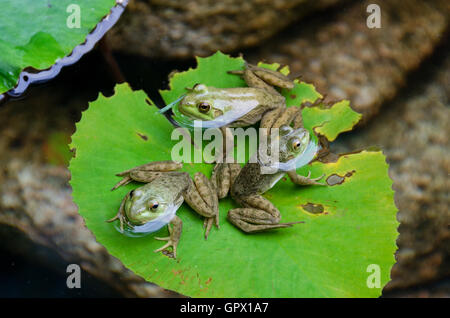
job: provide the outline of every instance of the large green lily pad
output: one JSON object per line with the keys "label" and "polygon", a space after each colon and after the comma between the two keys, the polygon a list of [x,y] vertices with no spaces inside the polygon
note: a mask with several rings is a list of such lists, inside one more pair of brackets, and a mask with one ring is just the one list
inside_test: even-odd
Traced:
{"label": "large green lily pad", "polygon": [[[146,102],[147,96],[141,91],[133,92],[126,84],[117,85],[115,95],[108,98],[101,96],[85,111],[72,138],[72,147],[76,149],[76,156],[71,161],[73,196],[88,227],[111,254],[120,259],[125,266],[146,279],[163,287],[193,297],[377,297],[390,278],[390,271],[393,264],[397,233],[396,209],[385,157],[381,152],[364,151],[353,154],[342,155],[336,162],[322,163],[317,161],[297,171],[303,175],[310,169],[313,177],[326,173],[326,179],[331,186],[297,187],[286,178],[265,194],[282,212],[282,222],[305,221],[292,227],[259,234],[245,234],[229,223],[226,218],[227,211],[237,205],[230,199],[220,200],[220,229],[213,228],[207,241],[203,236],[203,220],[185,204],[176,213],[183,220],[183,232],[175,260],[153,250],[161,246],[153,237],[167,235],[166,228],[145,237],[137,238],[126,237],[105,221],[115,215],[124,195],[139,184],[130,184],[111,193],[110,188],[120,179],[114,173],[155,160],[168,160],[175,141],[169,140],[173,128],[165,118],[157,113],[157,108]],[[171,80],[171,90],[162,93],[167,103],[184,93],[184,87],[200,82],[210,85],[241,85],[237,80],[224,76],[223,84],[218,78],[227,71],[243,65],[243,60],[218,53],[209,58],[199,59],[197,68],[177,75]],[[210,175],[212,165],[186,163],[183,169],[192,174],[198,170]],[[380,267],[380,285],[375,287],[367,282],[373,272],[366,272],[374,264]],[[214,76],[209,75],[213,66]],[[339,134],[339,127],[333,134]]]}
{"label": "large green lily pad", "polygon": [[[76,46],[84,42],[87,35],[103,17],[107,15],[116,2],[115,0],[56,0],[3,0],[0,5],[0,94],[9,90],[15,86],[18,80],[20,72],[27,67],[32,67],[38,70],[45,70],[54,64],[56,60],[68,55]],[[71,28],[67,27],[67,18],[71,23],[70,15],[75,12],[70,5],[78,5],[80,10],[80,28]]]}

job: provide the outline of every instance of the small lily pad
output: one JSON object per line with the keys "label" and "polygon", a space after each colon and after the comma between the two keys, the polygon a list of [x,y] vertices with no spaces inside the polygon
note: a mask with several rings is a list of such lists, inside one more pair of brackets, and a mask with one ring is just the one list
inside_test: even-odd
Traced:
{"label": "small lily pad", "polygon": [[[26,68],[31,67],[37,70],[44,70],[53,65],[57,60],[66,56],[78,45],[84,42],[87,35],[103,17],[107,15],[116,2],[115,0],[98,0],[94,1],[88,0],[60,0],[56,1],[44,0],[21,1],[13,0],[2,0],[0,10],[0,94],[12,89],[17,83],[21,71]],[[78,14],[80,25],[73,25],[67,21],[72,21],[71,14]]]}
{"label": "small lily pad", "polygon": [[315,133],[323,135],[330,141],[334,141],[338,135],[343,132],[352,130],[353,126],[361,119],[362,115],[356,112],[351,109],[349,101],[345,100],[334,104],[328,108],[321,107],[322,105],[315,107],[307,107],[302,111],[305,126],[312,127]]}

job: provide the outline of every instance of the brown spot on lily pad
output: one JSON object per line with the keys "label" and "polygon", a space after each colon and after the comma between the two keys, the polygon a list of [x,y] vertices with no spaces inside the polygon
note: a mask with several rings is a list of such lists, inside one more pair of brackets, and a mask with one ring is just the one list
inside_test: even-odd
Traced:
{"label": "brown spot on lily pad", "polygon": [[356,171],[357,170],[353,170],[348,172],[345,174],[345,178],[346,176],[347,178],[352,176]]}
{"label": "brown spot on lily pad", "polygon": [[[174,258],[174,256],[173,252],[167,250],[163,250],[162,253],[164,255],[170,258]],[[178,273],[175,273],[175,277],[177,274]]]}
{"label": "brown spot on lily pad", "polygon": [[345,179],[350,177],[357,171],[353,170],[348,172],[343,176],[341,176],[337,174],[331,174],[326,180],[327,184],[330,186],[341,184],[345,181]]}
{"label": "brown spot on lily pad", "polygon": [[346,177],[342,177],[336,174],[331,174],[326,180],[326,181],[329,186],[333,186],[337,184],[342,184],[344,182],[345,178]]}
{"label": "brown spot on lily pad", "polygon": [[145,141],[149,140],[148,139],[148,137],[146,135],[139,133],[136,134],[143,139]]}
{"label": "brown spot on lily pad", "polygon": [[310,213],[315,214],[319,214],[324,212],[324,207],[322,204],[318,204],[308,203],[304,205],[302,205],[302,207],[303,209]]}
{"label": "brown spot on lily pad", "polygon": [[290,98],[293,99],[297,98],[297,95],[296,94],[292,94],[291,93]]}

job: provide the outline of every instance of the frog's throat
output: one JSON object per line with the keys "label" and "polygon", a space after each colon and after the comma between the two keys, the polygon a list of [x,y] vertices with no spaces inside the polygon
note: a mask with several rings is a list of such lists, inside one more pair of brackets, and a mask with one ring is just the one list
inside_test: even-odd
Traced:
{"label": "frog's throat", "polygon": [[[182,196],[178,197],[173,203],[168,204],[167,208],[165,212],[154,219],[142,225],[137,225],[130,227],[126,225],[124,229],[123,234],[130,237],[138,237],[152,233],[157,231],[166,225],[170,223],[170,221],[174,218],[179,207],[180,207],[184,200]],[[115,223],[116,229],[120,231],[120,229]]]}
{"label": "frog's throat", "polygon": [[295,170],[304,166],[311,162],[321,147],[312,140],[311,139],[303,153],[290,160],[286,162],[279,162],[268,164],[264,164],[260,162],[261,165],[267,168],[273,169],[275,171],[288,171]]}

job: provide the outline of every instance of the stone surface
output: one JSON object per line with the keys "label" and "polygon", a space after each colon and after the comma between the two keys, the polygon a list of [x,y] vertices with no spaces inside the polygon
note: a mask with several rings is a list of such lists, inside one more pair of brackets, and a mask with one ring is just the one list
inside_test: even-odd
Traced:
{"label": "stone surface", "polygon": [[[52,88],[35,93],[32,98],[10,103],[0,110],[0,234],[10,243],[3,246],[15,253],[23,253],[25,257],[44,264],[56,270],[65,272],[65,264],[54,264],[55,260],[61,259],[66,262],[78,264],[91,275],[115,289],[123,296],[138,297],[162,297],[173,295],[155,285],[148,283],[125,268],[119,260],[111,256],[102,245],[98,244],[90,231],[84,226],[84,221],[77,211],[77,206],[73,203],[69,183],[70,173],[64,166],[47,164],[61,159],[57,149],[50,141],[55,133],[70,136],[74,129],[75,119],[80,117],[81,110],[87,106],[84,100],[74,96],[67,102],[70,91]],[[59,144],[64,145],[64,138]]]}
{"label": "stone surface", "polygon": [[[392,281],[385,287],[386,291],[418,285],[450,277],[450,199],[449,195],[450,149],[450,55],[436,64],[428,63],[425,71],[415,75],[413,80],[392,103],[385,105],[385,110],[367,126],[339,139],[334,148],[340,153],[375,145],[382,148],[390,165],[390,175],[394,181],[395,201],[399,211],[397,218],[400,223],[399,230],[397,261],[391,272]],[[441,288],[437,295],[445,294],[450,297],[450,290],[447,283],[446,288]],[[423,290],[420,294],[426,295]]]}
{"label": "stone surface", "polygon": [[295,20],[314,10],[321,9],[337,3],[345,2],[346,0],[239,0],[223,0],[219,1],[201,0],[131,0],[126,11],[118,24],[108,34],[112,47],[116,50],[123,52],[155,58],[191,58],[196,55],[208,55],[218,50],[229,52],[262,43],[268,38]]}
{"label": "stone surface", "polygon": [[369,29],[366,24],[367,17],[366,8],[372,1],[356,2],[322,16],[315,16],[310,19],[302,20],[266,43],[260,48],[250,52],[244,56],[252,62],[263,60],[289,65],[294,75],[301,75],[302,80],[313,83],[321,93],[326,94],[327,101],[350,99],[353,108],[364,114],[363,121],[367,121],[372,116],[377,113],[381,105],[388,100],[392,99],[403,85],[407,74],[418,67],[423,60],[433,52],[434,47],[444,39],[450,16],[450,3],[445,0],[434,0],[430,1],[412,0],[401,1],[387,0],[380,3],[381,13],[381,29]]}

